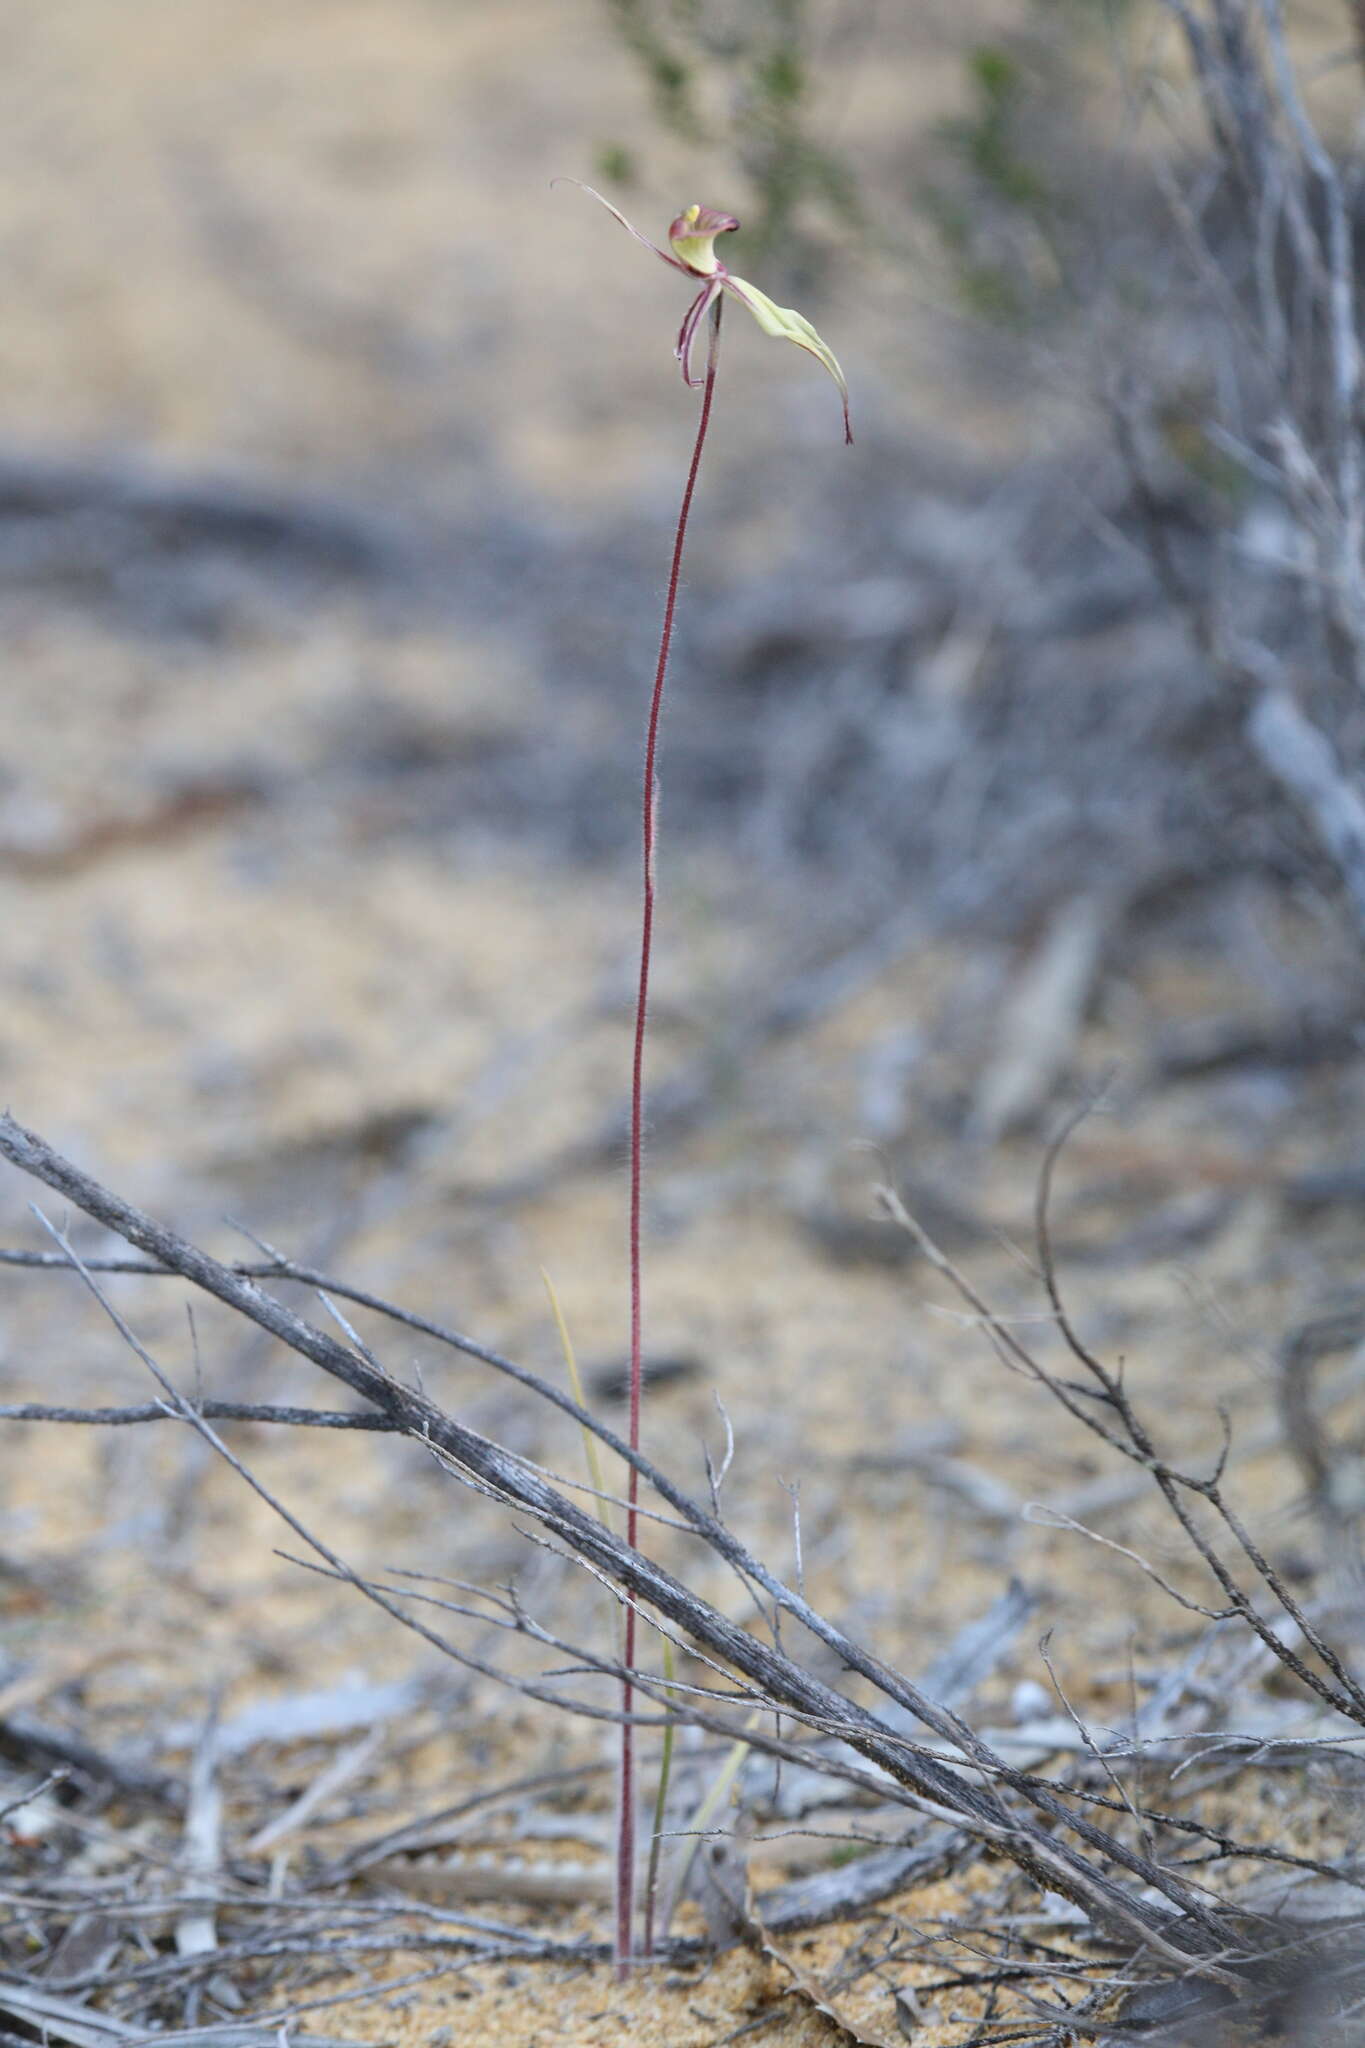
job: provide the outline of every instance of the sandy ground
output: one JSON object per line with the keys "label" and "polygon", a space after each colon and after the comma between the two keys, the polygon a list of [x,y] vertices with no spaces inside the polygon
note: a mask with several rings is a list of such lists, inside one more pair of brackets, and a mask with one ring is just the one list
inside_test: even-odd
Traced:
{"label": "sandy ground", "polygon": [[[0,1091],[16,1113],[140,1203],[234,1255],[244,1243],[224,1218],[460,1326],[553,1377],[562,1371],[538,1269],[551,1272],[586,1367],[612,1367],[624,1351],[624,1191],[619,1163],[565,1164],[625,1093],[633,877],[466,832],[439,804],[406,805],[356,766],[377,732],[465,773],[555,709],[554,682],[505,615],[442,621],[324,583],[308,603],[225,605],[226,627],[148,633],[119,590],[85,588],[69,564],[52,584],[16,575],[0,592],[9,669],[0,750]],[[602,140],[622,140],[650,163],[632,207],[653,230],[700,170],[651,138],[634,75],[588,10],[556,0],[490,10],[445,0],[9,5],[0,5],[0,238],[10,290],[0,334],[0,442],[15,449],[233,473],[353,506],[409,496],[465,518],[494,492],[570,525],[591,506],[655,520],[674,489],[686,404],[669,379],[676,283],[551,175],[587,172]],[[695,1132],[654,1152],[650,1180],[649,1349],[689,1369],[651,1398],[645,1435],[696,1485],[721,1394],[737,1435],[730,1506],[748,1542],[791,1561],[791,1484],[799,1481],[808,1590],[916,1671],[1015,1574],[1039,1595],[1036,1617],[988,1686],[983,1711],[1006,1716],[1019,1679],[1045,1683],[1040,1635],[1081,1711],[1121,1719],[1131,1666],[1149,1666],[1180,1633],[1170,1610],[1122,1560],[1021,1518],[1024,1502],[1068,1498],[1103,1472],[1088,1441],[1003,1369],[939,1284],[860,1234],[882,1166],[956,1202],[981,1228],[962,1256],[1005,1313],[1041,1314],[1026,1255],[1038,1136],[973,1148],[956,1135],[1012,958],[944,944],[895,957],[796,1038],[754,1047]],[[429,1672],[433,1661],[364,1604],[281,1559],[279,1522],[192,1441],[19,1431],[1,1440],[4,1655],[50,1703],[72,1684],[114,1741],[151,1738],[178,1765],[212,1694],[224,1713],[319,1686]],[[1203,1241],[1074,1271],[1084,1326],[1123,1355],[1167,1428],[1212,1449],[1222,1400],[1253,1440],[1268,1418],[1277,1336],[1353,1272],[1355,1225],[1330,1217],[1290,1241],[1281,1189],[1293,1172],[1349,1152],[1360,1085],[1341,1068],[1130,1091],[1078,1136],[1059,1192],[1058,1233],[1074,1246],[1120,1237],[1180,1200],[1228,1197]],[[608,1973],[508,1967],[331,2009],[325,2023],[347,2039],[456,2044],[718,2043],[777,2003],[763,2038],[793,2048],[831,2035],[770,1962],[739,1950],[710,1968],[618,1989]],[[251,1467],[349,1559],[495,1581],[522,1556],[515,1533],[382,1440],[290,1440],[252,1431]],[[475,1688],[411,1730],[390,1723],[359,1797],[299,1833],[292,1854],[542,1766],[593,1765],[585,1850],[600,1890],[608,1796],[601,1738]],[[1241,952],[1147,942],[1103,987],[1075,1067],[1139,1076],[1160,1031],[1222,1014],[1263,1016],[1340,943],[1313,910],[1251,906]],[[659,1074],[705,1050],[772,958],[772,930],[719,849],[690,850],[668,874],[653,1057]],[[1038,428],[1007,393],[962,399],[944,326],[881,288],[822,310],[879,433],[958,411],[975,447],[1017,445]],[[140,1369],[68,1281],[13,1274],[1,1290],[5,1398],[146,1399]],[[944,9],[888,31],[902,68],[852,63],[832,81],[839,130],[875,169],[901,129],[941,118],[958,88],[957,32]],[[817,501],[826,393],[796,356],[773,367],[755,344],[734,352],[723,475],[772,433],[801,436]],[[416,1370],[473,1424],[574,1472],[576,1439],[475,1367],[383,1338],[394,1371]],[[205,1381],[254,1399],[316,1396],[305,1377],[209,1311],[195,1333]],[[1234,1468],[1237,1494],[1283,1554],[1314,1543],[1290,1463],[1271,1453]],[[177,1378],[196,1370],[179,1294],[118,1282],[117,1300]],[[868,1107],[880,1052],[920,1037],[930,1048],[889,1126]],[[904,1919],[971,1914],[980,1873],[896,1903]],[[539,1601],[581,1620],[589,1592],[549,1561],[531,1573]],[[1182,1570],[1142,1502],[1103,1524]],[[874,1975],[848,1995],[854,2022],[889,2036],[887,1994]],[[234,1827],[262,1826],[279,1780],[235,1783]],[[826,1978],[855,1936],[848,1929],[798,1942],[804,1966]],[[7,1175],[0,1238],[45,1242]],[[606,1913],[594,1896],[554,1924],[600,1933]],[[851,1226],[838,1248],[808,1226],[831,1208]],[[944,1445],[942,1472],[911,1455],[916,1440]]]}

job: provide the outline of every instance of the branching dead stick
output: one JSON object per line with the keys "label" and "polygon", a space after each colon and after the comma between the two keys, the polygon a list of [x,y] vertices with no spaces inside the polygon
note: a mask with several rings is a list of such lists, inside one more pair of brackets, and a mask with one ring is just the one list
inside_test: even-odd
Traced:
{"label": "branching dead stick", "polygon": [[772,1700],[809,1722],[837,1725],[851,1746],[920,1798],[988,1835],[1037,1884],[1070,1898],[1099,1923],[1169,1954],[1176,1952],[1205,1974],[1228,1975],[1212,1958],[1245,1952],[1237,1927],[1201,1894],[1066,1807],[1062,1799],[1025,1784],[959,1717],[930,1701],[784,1586],[723,1527],[642,1459],[638,1468],[724,1557],[752,1577],[856,1670],[1098,1852],[1098,1856],[1163,1894],[1175,1911],[1149,1901],[1070,1845],[1014,1813],[995,1792],[906,1747],[876,1717],[739,1627],[497,1445],[444,1414],[432,1402],[311,1325],[262,1290],[96,1183],[8,1115],[0,1116],[0,1154],[155,1260],[227,1304],[357,1393],[413,1438],[438,1449],[475,1483],[529,1514],[565,1542],[586,1563],[682,1629],[697,1644],[762,1688]]}
{"label": "branching dead stick", "polygon": [[[400,1606],[384,1587],[355,1571],[297,1517],[213,1430],[200,1409],[181,1396],[163,1370],[73,1252],[72,1263],[118,1331],[162,1388],[168,1416],[194,1429],[238,1475],[330,1568],[335,1576],[375,1604],[392,1619],[453,1660],[495,1682],[508,1683],[506,1675],[495,1666],[451,1641]],[[524,1678],[515,1682],[522,1695],[547,1705],[602,1720],[618,1721],[619,1715],[586,1702],[568,1701],[557,1691]],[[69,1251],[69,1242],[40,1213],[36,1212],[60,1244]],[[467,1483],[504,1499],[490,1486],[462,1472]]]}
{"label": "branching dead stick", "polygon": [[1365,798],[1327,733],[1315,725],[1287,688],[1264,673],[1270,664],[1247,663],[1260,690],[1246,720],[1246,736],[1265,769],[1276,779],[1305,819],[1340,875],[1349,896],[1359,926],[1365,930]]}
{"label": "branching dead stick", "polygon": [[[1049,1219],[1051,1188],[1056,1165],[1069,1137],[1089,1111],[1088,1103],[1067,1119],[1046,1151],[1036,1194],[1035,1221],[1044,1286],[1062,1336],[1073,1357],[1092,1375],[1127,1436],[1128,1454],[1146,1467],[1182,1532],[1211,1571],[1233,1607],[1283,1665],[1320,1698],[1356,1723],[1365,1726],[1365,1695],[1334,1649],[1320,1634],[1285,1581],[1264,1556],[1223,1496],[1220,1483],[1229,1447],[1226,1440],[1213,1474],[1203,1477],[1178,1471],[1162,1458],[1127,1393],[1121,1375],[1113,1372],[1080,1340],[1062,1296],[1051,1245]],[[1182,1496],[1185,1492],[1203,1498],[1222,1521],[1265,1586],[1338,1682],[1328,1686],[1271,1628],[1235,1580],[1219,1552],[1198,1527]],[[1091,1429],[1117,1445],[1123,1441],[1083,1408],[1078,1411]]]}
{"label": "branching dead stick", "polygon": [[[1038,1218],[1040,1250],[1044,1279],[1061,1334],[1074,1354],[1099,1381],[1094,1395],[1051,1373],[991,1308],[959,1267],[938,1246],[889,1187],[877,1191],[888,1214],[911,1236],[928,1262],[945,1277],[978,1318],[1004,1362],[1040,1384],[1079,1423],[1118,1454],[1148,1473],[1192,1546],[1213,1575],[1238,1618],[1251,1628],[1279,1663],[1328,1706],[1360,1725],[1365,1725],[1365,1697],[1334,1651],[1327,1645],[1223,1498],[1219,1484],[1223,1459],[1210,1477],[1181,1473],[1161,1459],[1135,1417],[1118,1379],[1079,1343],[1058,1289],[1047,1230],[1047,1201],[1056,1153],[1054,1146],[1040,1181]],[[1234,1579],[1223,1558],[1198,1527],[1181,1495],[1181,1489],[1202,1496],[1222,1519],[1252,1565],[1338,1682],[1330,1685],[1281,1639]],[[1126,1436],[1101,1418],[1100,1409],[1122,1421]]]}
{"label": "branching dead stick", "polygon": [[[287,1280],[358,1306],[489,1367],[563,1412],[581,1428],[585,1428],[640,1475],[660,1496],[679,1508],[709,1541],[708,1517],[675,1488],[653,1464],[590,1411],[580,1406],[567,1391],[464,1333],[336,1277],[278,1254],[262,1260],[225,1262],[220,1269],[242,1280]],[[35,1271],[60,1271],[128,1275],[164,1279],[193,1279],[193,1275],[159,1258],[87,1257],[7,1248],[0,1250],[0,1265]]]}
{"label": "branching dead stick", "polygon": [[[310,1286],[365,1308],[489,1366],[564,1413],[640,1474],[743,1579],[760,1587],[834,1651],[841,1660],[951,1745],[975,1744],[972,1756],[987,1770],[1010,1772],[975,1739],[969,1727],[947,1708],[930,1701],[905,1679],[829,1623],[747,1551],[719,1519],[705,1510],[646,1457],[633,1449],[594,1413],[579,1406],[565,1390],[462,1333],[359,1288],[274,1254],[264,1261],[238,1262],[219,1269],[240,1279],[279,1278]],[[0,1261],[28,1269],[134,1273],[160,1278],[194,1278],[188,1270],[154,1255],[138,1260],[115,1258],[87,1259],[63,1252],[0,1252]],[[88,1213],[126,1236],[112,1216],[138,1214],[27,1132],[23,1134],[71,1178],[48,1183],[68,1194],[78,1181],[101,1206],[86,1207]],[[0,1118],[0,1156],[12,1156],[5,1150],[7,1118]],[[169,1245],[183,1243],[167,1230],[161,1234]],[[720,1477],[729,1464],[734,1445],[731,1439]],[[161,1227],[140,1218],[155,1236]]]}
{"label": "branching dead stick", "polygon": [[[198,1400],[195,1412],[208,1419],[387,1433],[398,1432],[400,1425],[372,1411],[354,1412],[254,1404],[215,1399]],[[0,1405],[0,1421],[110,1426],[121,1426],[183,1419],[173,1407],[161,1401],[121,1407],[63,1407],[32,1403]]]}
{"label": "branching dead stick", "polygon": [[1279,97],[1307,166],[1321,193],[1325,218],[1324,244],[1331,358],[1331,444],[1342,525],[1340,559],[1342,594],[1358,591],[1362,520],[1362,476],[1357,412],[1361,380],[1361,354],[1357,331],[1355,256],[1349,208],[1338,173],[1304,106],[1288,48],[1280,0],[1261,0],[1260,9]]}

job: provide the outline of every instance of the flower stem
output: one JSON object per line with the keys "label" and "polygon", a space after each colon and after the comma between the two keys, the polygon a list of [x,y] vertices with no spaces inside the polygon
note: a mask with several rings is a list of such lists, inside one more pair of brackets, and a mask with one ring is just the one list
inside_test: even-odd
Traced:
{"label": "flower stem", "polygon": [[[641,1207],[643,1174],[644,1060],[656,891],[657,783],[656,765],[660,719],[687,526],[710,418],[717,369],[722,302],[718,296],[712,313],[708,357],[697,433],[678,516],[647,727],[642,810],[643,890],[639,978],[635,1022],[630,1123],[629,1209],[630,1349],[628,1440],[632,1449],[640,1448],[642,1337]],[[621,1743],[618,1786],[615,1952],[619,1975],[623,1975],[634,1954],[635,1787],[632,1675],[636,1656],[636,1609],[627,1601],[624,1630]],[[632,1466],[628,1478],[626,1540],[634,1547],[637,1541],[638,1474]]]}

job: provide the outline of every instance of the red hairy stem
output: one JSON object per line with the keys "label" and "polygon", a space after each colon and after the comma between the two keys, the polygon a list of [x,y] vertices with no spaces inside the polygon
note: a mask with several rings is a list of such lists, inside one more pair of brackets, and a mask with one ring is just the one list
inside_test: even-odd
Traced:
{"label": "red hairy stem", "polygon": [[[642,1341],[641,1217],[643,1172],[644,1062],[656,891],[657,783],[656,765],[661,712],[688,521],[710,418],[717,370],[722,301],[717,296],[712,313],[708,359],[695,441],[677,522],[647,728],[642,809],[643,881],[640,962],[635,1021],[630,1122],[629,1204],[630,1343],[628,1440],[632,1449],[640,1448]],[[628,1718],[622,1722],[618,1791],[615,1951],[620,1975],[633,1957],[635,1831],[634,1730]],[[623,1715],[631,1715],[636,1647],[636,1609],[628,1600],[625,1610],[622,1697]],[[637,1544],[638,1475],[632,1466],[628,1479],[626,1540],[634,1548]]]}

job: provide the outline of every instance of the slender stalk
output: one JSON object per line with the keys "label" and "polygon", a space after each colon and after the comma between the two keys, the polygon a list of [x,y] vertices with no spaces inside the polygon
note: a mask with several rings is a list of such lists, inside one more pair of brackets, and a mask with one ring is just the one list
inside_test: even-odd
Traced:
{"label": "slender stalk", "polygon": [[[641,1211],[643,1171],[644,1059],[656,893],[657,755],[661,712],[688,521],[710,418],[717,370],[722,301],[718,295],[712,313],[707,364],[697,431],[677,522],[647,727],[642,808],[643,887],[640,962],[635,1022],[630,1123],[629,1210],[630,1357],[628,1442],[633,1451],[640,1448],[642,1337]],[[623,1975],[633,1955],[635,1830],[634,1730],[628,1717],[622,1722],[618,1790],[615,1951],[619,1974]],[[636,1648],[636,1609],[628,1602],[625,1614],[622,1697],[623,1715],[631,1715]],[[637,1548],[638,1472],[631,1466],[628,1479],[626,1541]]]}

